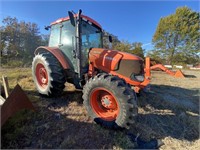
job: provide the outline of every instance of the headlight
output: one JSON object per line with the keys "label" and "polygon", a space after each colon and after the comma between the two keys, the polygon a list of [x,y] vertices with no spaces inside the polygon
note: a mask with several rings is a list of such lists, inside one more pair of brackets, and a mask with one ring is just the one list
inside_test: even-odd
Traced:
{"label": "headlight", "polygon": [[138,75],[132,74],[131,76],[131,80],[140,81],[138,82],[143,82],[144,80],[144,75]]}

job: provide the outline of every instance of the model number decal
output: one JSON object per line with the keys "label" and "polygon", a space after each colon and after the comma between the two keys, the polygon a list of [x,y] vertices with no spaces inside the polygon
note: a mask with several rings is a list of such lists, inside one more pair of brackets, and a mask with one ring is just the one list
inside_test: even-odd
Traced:
{"label": "model number decal", "polygon": [[117,60],[115,58],[107,56],[105,56],[105,59],[110,60]]}

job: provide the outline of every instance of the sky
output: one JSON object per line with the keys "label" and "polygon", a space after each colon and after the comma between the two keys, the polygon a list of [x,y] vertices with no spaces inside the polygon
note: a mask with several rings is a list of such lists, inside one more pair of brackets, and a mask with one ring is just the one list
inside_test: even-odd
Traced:
{"label": "sky", "polygon": [[139,42],[143,43],[143,48],[147,50],[152,50],[152,38],[156,30],[156,28],[161,17],[167,16],[175,12],[178,7],[187,6],[193,10],[199,12],[200,8],[200,4],[198,0],[159,0],[161,1],[155,0],[154,1],[148,0],[142,0],[138,1],[132,0],[117,1],[113,0],[108,1],[102,0],[96,0],[91,1],[85,0],[80,1],[76,0],[71,1],[67,0],[56,0],[58,1],[50,0],[37,0],[33,1],[29,0],[0,0],[0,22],[4,18],[8,16],[15,17],[20,21],[21,20],[37,23],[39,27],[42,34],[48,34],[49,31],[44,30],[44,26],[48,25],[59,18],[66,17],[70,9],[77,13],[79,9],[82,9],[84,15],[88,16],[100,23],[104,30],[117,36],[121,40],[132,42]]}

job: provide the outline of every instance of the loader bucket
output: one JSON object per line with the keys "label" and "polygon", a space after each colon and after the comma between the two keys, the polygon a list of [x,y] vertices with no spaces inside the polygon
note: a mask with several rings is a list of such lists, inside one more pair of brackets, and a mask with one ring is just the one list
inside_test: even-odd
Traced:
{"label": "loader bucket", "polygon": [[35,110],[32,104],[29,100],[27,96],[23,91],[19,85],[17,84],[11,93],[5,101],[1,107],[1,126],[3,126],[3,125],[7,120],[7,119],[13,115],[18,111],[22,109],[28,108],[29,109]]}
{"label": "loader bucket", "polygon": [[185,77],[181,70],[179,70],[175,72],[174,76],[180,78],[184,78]]}

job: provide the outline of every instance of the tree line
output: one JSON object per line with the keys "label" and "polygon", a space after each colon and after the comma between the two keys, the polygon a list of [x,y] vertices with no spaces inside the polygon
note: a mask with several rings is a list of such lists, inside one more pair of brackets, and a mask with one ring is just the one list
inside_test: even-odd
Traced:
{"label": "tree line", "polygon": [[[200,38],[199,25],[200,21],[199,17],[199,13],[194,11],[187,7],[181,7],[176,9],[175,13],[169,15],[160,19],[155,32],[152,38],[154,49],[149,51],[145,51],[142,47],[142,42],[131,42],[123,40],[119,40],[117,36],[108,32],[104,31],[104,35],[107,35],[103,38],[104,48],[111,48],[108,40],[108,35],[111,35],[113,39],[112,45],[112,49],[114,49],[134,54],[144,58],[146,52],[146,55],[159,62],[166,64],[196,64],[200,62],[200,46],[199,48]],[[26,66],[30,66],[34,54],[34,50],[39,46],[44,45],[48,45],[48,35],[41,34],[38,25],[35,23],[20,21],[16,18],[7,17],[2,21],[3,25],[0,27],[1,39],[0,47],[1,55],[1,65],[21,65],[26,64]]]}
{"label": "tree line", "polygon": [[[132,43],[128,41],[122,40],[120,41],[117,36],[114,35],[108,32],[104,31],[104,33],[103,34],[107,36],[104,36],[103,40],[104,46],[104,48],[111,49],[109,48],[121,51],[130,53],[141,57],[142,58],[144,58],[145,49],[142,48],[142,43],[140,42],[132,42]],[[110,44],[108,38],[109,35],[112,36],[112,47],[110,47]]]}
{"label": "tree line", "polygon": [[43,45],[47,45],[47,35],[44,35],[40,34],[39,28],[37,24],[35,23],[20,21],[15,17],[14,18],[10,17],[7,17],[2,20],[3,26],[0,27],[1,39],[0,44],[1,60],[1,64],[4,65],[16,66],[21,65],[19,66],[27,65],[31,65],[31,63],[34,53],[34,51],[38,46]]}

